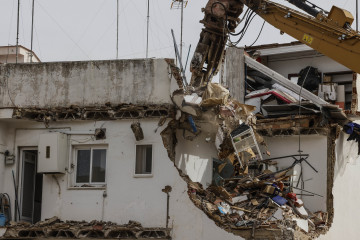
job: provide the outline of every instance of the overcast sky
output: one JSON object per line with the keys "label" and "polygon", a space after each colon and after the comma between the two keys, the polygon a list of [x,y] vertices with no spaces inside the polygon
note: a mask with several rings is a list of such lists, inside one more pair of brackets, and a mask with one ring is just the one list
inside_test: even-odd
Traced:
{"label": "overcast sky", "polygon": [[[115,59],[116,55],[116,0],[35,0],[35,17],[34,50],[42,61],[61,61],[84,60]],[[119,0],[120,4],[119,39],[119,58],[127,59],[132,58],[144,58],[146,46],[146,28],[147,0]],[[174,29],[179,42],[180,34],[180,10],[170,9],[172,0],[150,0],[150,14],[149,57],[174,57],[173,46],[170,29]],[[207,0],[190,0],[184,12],[184,55],[191,43],[193,51],[198,41],[202,26],[199,22],[204,16],[200,9],[206,5]],[[17,0],[0,0],[0,45],[16,45],[16,28]],[[31,6],[32,0],[21,0],[20,29],[20,44],[30,49],[31,17]],[[290,36],[278,34],[280,31],[265,23],[264,30],[256,44],[281,43],[295,41]],[[318,5],[328,10],[334,5],[347,9],[355,15],[355,6],[356,0],[313,0]],[[256,16],[240,46],[249,45],[256,39],[263,22],[260,18]],[[288,4],[283,0],[275,0],[279,3]]]}

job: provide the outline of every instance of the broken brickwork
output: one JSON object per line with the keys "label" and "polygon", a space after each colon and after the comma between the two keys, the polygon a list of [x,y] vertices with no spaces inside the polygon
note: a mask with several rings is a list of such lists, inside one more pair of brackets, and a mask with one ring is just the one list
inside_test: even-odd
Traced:
{"label": "broken brickwork", "polygon": [[8,226],[0,239],[51,239],[55,238],[68,239],[140,239],[171,239],[170,233],[170,229],[160,228],[143,228],[140,223],[133,221],[129,221],[129,223],[124,225],[118,225],[111,222],[93,221],[91,222],[61,221],[56,217],[52,218],[32,225],[24,222],[16,223],[12,223]]}

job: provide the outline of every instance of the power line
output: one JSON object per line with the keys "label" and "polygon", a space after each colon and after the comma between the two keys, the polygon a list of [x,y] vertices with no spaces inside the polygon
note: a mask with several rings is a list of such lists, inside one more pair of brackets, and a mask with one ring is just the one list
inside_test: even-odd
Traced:
{"label": "power line", "polygon": [[[104,0],[99,6],[97,9],[99,10],[94,14],[92,19],[89,22],[87,26],[83,32],[82,32],[81,36],[77,39],[77,43],[79,43],[83,38],[88,31],[99,14],[105,6],[108,1]],[[66,59],[70,59],[69,58],[73,52],[75,46],[72,46],[71,50],[70,50],[68,55],[67,55]]]}
{"label": "power line", "polygon": [[78,48],[85,54],[88,59],[89,57],[89,60],[92,60],[86,52],[78,45],[64,29],[55,19],[52,15],[48,13],[44,7],[38,2],[38,4],[43,11],[49,16],[60,29]]}
{"label": "power line", "polygon": [[[98,44],[104,37],[107,32],[112,28],[114,23],[115,23],[116,19],[116,17],[113,21],[103,33],[96,43],[95,43],[93,48],[92,46],[92,51],[96,48]],[[130,3],[134,0],[128,0],[126,4],[122,10],[122,11],[119,12],[119,15],[123,13],[126,9],[129,4]],[[92,53],[91,51],[90,54]]]}

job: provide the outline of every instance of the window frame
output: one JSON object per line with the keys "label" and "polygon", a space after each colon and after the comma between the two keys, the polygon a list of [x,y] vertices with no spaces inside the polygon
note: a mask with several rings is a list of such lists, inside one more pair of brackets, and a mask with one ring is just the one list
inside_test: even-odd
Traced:
{"label": "window frame", "polygon": [[[146,143],[141,143],[135,144],[134,154],[135,156],[134,166],[133,175],[134,178],[152,178],[154,175],[154,159],[155,161],[154,154],[154,146],[156,146],[152,143],[148,143],[144,142]],[[152,159],[151,166],[151,173],[149,174],[137,174],[136,172],[137,154],[137,150],[136,152],[137,146],[151,146],[152,150],[151,159]]]}
{"label": "window frame", "polygon": [[[96,187],[105,187],[107,184],[107,176],[108,156],[108,146],[106,145],[74,145],[72,146],[73,150],[73,157],[75,165],[73,175],[73,182],[72,187],[77,188],[86,188],[88,187],[81,187],[81,185],[87,185],[91,186],[88,188]],[[105,163],[106,163],[105,168],[105,181],[103,182],[92,182],[91,180],[92,176],[93,156],[93,150],[106,150],[106,154]],[[90,150],[90,165],[89,178],[89,182],[83,183],[85,182],[77,182],[78,156],[78,150]]]}

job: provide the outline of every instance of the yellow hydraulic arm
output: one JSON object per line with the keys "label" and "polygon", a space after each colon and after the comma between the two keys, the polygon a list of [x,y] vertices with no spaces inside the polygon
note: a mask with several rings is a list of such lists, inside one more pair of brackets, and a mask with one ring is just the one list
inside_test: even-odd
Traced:
{"label": "yellow hydraulic arm", "polygon": [[223,59],[225,47],[230,33],[235,32],[236,27],[240,21],[239,17],[243,10],[244,4],[260,16],[266,21],[275,27],[323,54],[342,64],[355,72],[360,73],[360,36],[359,32],[355,31],[350,27],[354,19],[351,13],[347,11],[334,6],[329,13],[321,9],[319,10],[312,3],[308,4],[308,0],[286,0],[308,13],[306,15],[293,9],[268,0],[209,0],[203,11],[206,15],[202,21],[205,27],[200,34],[200,39],[191,62],[190,67],[192,74],[190,85],[194,87],[200,87],[205,85],[219,70],[219,66]]}
{"label": "yellow hydraulic arm", "polygon": [[354,19],[351,13],[347,11],[334,6],[328,14],[320,11],[316,16],[307,15],[277,3],[266,0],[240,0],[247,6],[253,10],[267,22],[277,28],[282,32],[286,33],[321,53],[331,58],[356,72],[360,73],[360,34],[350,27]]}

